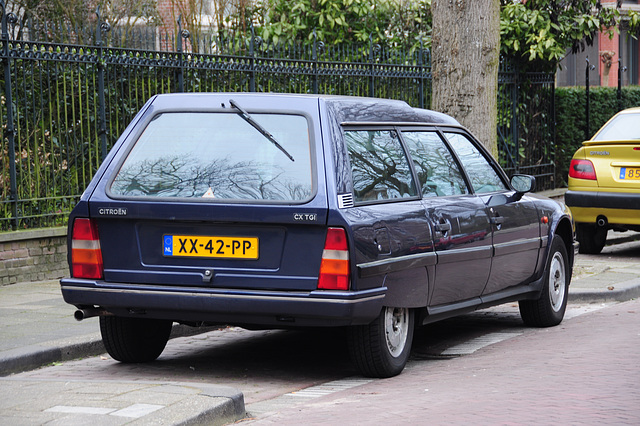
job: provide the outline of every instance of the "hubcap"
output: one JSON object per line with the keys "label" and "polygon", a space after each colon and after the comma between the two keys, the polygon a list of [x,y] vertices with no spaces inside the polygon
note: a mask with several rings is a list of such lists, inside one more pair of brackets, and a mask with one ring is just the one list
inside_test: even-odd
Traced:
{"label": "hubcap", "polygon": [[552,309],[557,312],[561,309],[564,301],[566,288],[566,275],[564,259],[561,253],[556,252],[553,257],[551,262],[549,274],[549,296]]}
{"label": "hubcap", "polygon": [[405,308],[390,308],[388,306],[385,310],[385,322],[384,320],[386,343],[390,353],[394,357],[399,357],[405,347],[408,335],[409,321],[409,311]]}

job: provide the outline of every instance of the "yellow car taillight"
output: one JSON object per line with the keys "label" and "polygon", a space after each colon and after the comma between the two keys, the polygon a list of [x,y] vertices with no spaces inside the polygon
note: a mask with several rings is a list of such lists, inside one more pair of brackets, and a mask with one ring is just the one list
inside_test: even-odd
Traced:
{"label": "yellow car taillight", "polygon": [[592,162],[590,160],[572,159],[570,165],[569,173],[569,177],[578,179],[597,180],[595,169]]}

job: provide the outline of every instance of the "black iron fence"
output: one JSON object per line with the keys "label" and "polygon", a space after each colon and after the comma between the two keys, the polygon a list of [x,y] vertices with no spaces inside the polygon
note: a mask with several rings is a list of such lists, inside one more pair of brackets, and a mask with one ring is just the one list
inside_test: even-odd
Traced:
{"label": "black iron fence", "polygon": [[508,174],[523,173],[536,176],[538,190],[551,189],[555,188],[556,179],[555,154],[555,76],[551,73],[520,72],[514,67],[503,61],[500,65],[498,103],[498,147],[500,163]]}
{"label": "black iron fence", "polygon": [[[274,46],[252,36],[210,41],[211,54],[187,52],[190,41],[185,33],[180,31],[174,51],[144,50],[112,46],[102,41],[108,28],[98,24],[93,45],[79,45],[14,38],[16,34],[30,34],[15,28],[16,23],[10,14],[3,14],[0,50],[3,72],[0,76],[0,115],[2,122],[0,130],[0,231],[62,225],[113,143],[146,100],[154,94],[176,92],[250,91],[336,94],[401,99],[416,107],[428,107],[430,103],[430,57],[427,49],[384,48],[373,43],[357,46],[326,46],[317,41],[303,46]],[[499,145],[501,162],[509,173],[524,172],[538,176],[540,189],[553,188],[553,75],[519,75],[516,70],[504,67],[500,71]]]}

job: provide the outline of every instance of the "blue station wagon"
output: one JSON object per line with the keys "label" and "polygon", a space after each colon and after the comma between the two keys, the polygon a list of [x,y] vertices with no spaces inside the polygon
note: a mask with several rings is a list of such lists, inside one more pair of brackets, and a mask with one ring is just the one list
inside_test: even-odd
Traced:
{"label": "blue station wagon", "polygon": [[353,364],[366,376],[388,377],[401,373],[410,354],[414,327],[505,302],[518,301],[522,318],[528,325],[545,327],[560,324],[564,315],[575,252],[574,226],[570,211],[556,202],[532,194],[535,178],[517,174],[509,181],[496,162],[465,128],[445,114],[414,108],[401,101],[331,96],[278,94],[214,93],[157,95],[147,102],[113,147],[69,218],[69,258],[71,277],[60,281],[64,300],[77,307],[76,319],[99,315],[103,341],[111,357],[122,362],[154,361],[165,348],[173,322],[190,325],[227,324],[255,328],[346,327]]}

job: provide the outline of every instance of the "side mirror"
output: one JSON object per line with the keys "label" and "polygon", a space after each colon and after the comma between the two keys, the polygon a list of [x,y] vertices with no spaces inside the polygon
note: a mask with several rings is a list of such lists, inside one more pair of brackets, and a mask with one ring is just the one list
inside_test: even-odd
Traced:
{"label": "side mirror", "polygon": [[515,191],[521,195],[525,193],[534,191],[536,186],[536,182],[535,177],[528,175],[518,174],[512,176],[511,181],[511,185],[515,190]]}

